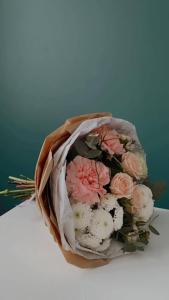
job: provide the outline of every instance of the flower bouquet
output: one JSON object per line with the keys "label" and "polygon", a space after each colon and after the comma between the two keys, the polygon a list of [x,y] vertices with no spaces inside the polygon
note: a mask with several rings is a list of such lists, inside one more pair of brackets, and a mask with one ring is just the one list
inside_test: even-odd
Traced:
{"label": "flower bouquet", "polygon": [[83,268],[90,268],[107,264],[112,258],[135,251],[143,251],[150,239],[150,232],[159,234],[152,224],[154,217],[153,212],[154,202],[152,190],[148,187],[146,157],[137,135],[135,127],[130,122],[112,117],[110,113],[94,113],[80,116],[67,120],[65,124],[49,135],[45,140],[41,150],[35,171],[35,181],[28,178],[21,178],[9,177],[10,181],[17,184],[17,190],[7,190],[0,192],[3,195],[13,195],[20,198],[28,198],[28,196],[33,195],[45,221],[54,239],[60,248],[66,260],[70,263]]}

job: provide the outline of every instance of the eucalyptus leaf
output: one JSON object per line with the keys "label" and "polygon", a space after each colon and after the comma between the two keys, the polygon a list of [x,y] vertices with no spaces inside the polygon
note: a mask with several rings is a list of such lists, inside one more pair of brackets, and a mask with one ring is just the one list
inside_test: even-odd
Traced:
{"label": "eucalyptus leaf", "polygon": [[141,226],[145,226],[146,222],[142,221],[137,221],[136,224],[136,226],[140,227]]}
{"label": "eucalyptus leaf", "polygon": [[155,227],[151,225],[149,225],[149,228],[151,232],[157,235],[161,235],[160,234],[157,230],[158,229],[153,228]]}
{"label": "eucalyptus leaf", "polygon": [[98,149],[94,150],[89,148],[86,144],[82,139],[77,139],[74,144],[75,149],[79,155],[80,155],[87,158],[92,159],[96,158],[100,156],[102,152]]}
{"label": "eucalyptus leaf", "polygon": [[128,227],[129,226],[130,228],[131,224],[133,224],[133,215],[132,215],[126,211],[124,211],[123,224],[124,227]]}
{"label": "eucalyptus leaf", "polygon": [[146,246],[149,242],[150,232],[146,230],[142,230],[140,231],[139,232],[139,240],[140,242],[145,244]]}
{"label": "eucalyptus leaf", "polygon": [[136,249],[140,251],[144,251],[144,246],[138,246],[137,244]]}
{"label": "eucalyptus leaf", "polygon": [[124,171],[123,170],[121,163],[117,157],[115,156],[113,156],[111,160],[112,168],[117,169],[120,171]]}
{"label": "eucalyptus leaf", "polygon": [[131,207],[131,203],[130,199],[124,198],[119,199],[118,201],[120,204],[121,205],[125,207]]}
{"label": "eucalyptus leaf", "polygon": [[91,150],[88,152],[86,152],[86,156],[84,156],[90,159],[98,158],[101,154],[102,152],[101,151],[97,149],[98,150]]}
{"label": "eucalyptus leaf", "polygon": [[97,149],[97,146],[99,142],[99,140],[98,136],[94,135],[88,135],[86,138],[85,142],[89,148],[93,149],[93,150]]}
{"label": "eucalyptus leaf", "polygon": [[128,243],[129,244],[126,243],[122,249],[124,252],[136,252],[137,248],[136,245]]}
{"label": "eucalyptus leaf", "polygon": [[122,234],[124,234],[124,235],[129,233],[132,232],[133,232],[133,230],[132,226],[125,226],[127,227],[123,227],[122,230],[121,228],[119,232]]}

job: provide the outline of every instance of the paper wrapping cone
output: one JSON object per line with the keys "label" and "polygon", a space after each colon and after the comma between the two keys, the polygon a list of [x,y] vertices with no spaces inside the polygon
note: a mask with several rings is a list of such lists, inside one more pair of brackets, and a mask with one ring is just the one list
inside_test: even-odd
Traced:
{"label": "paper wrapping cone", "polygon": [[36,167],[35,172],[36,196],[36,201],[44,219],[46,224],[49,228],[50,232],[60,248],[67,262],[72,264],[81,268],[93,268],[101,266],[106,264],[110,262],[110,259],[87,259],[70,251],[64,250],[61,243],[60,235],[58,230],[57,221],[53,210],[53,206],[50,200],[49,179],[53,166],[53,155],[60,145],[67,140],[67,139],[78,125],[85,120],[107,116],[111,116],[111,113],[95,113],[91,114],[88,114],[75,117],[67,120],[64,125],[59,128],[46,137],[41,150]]}

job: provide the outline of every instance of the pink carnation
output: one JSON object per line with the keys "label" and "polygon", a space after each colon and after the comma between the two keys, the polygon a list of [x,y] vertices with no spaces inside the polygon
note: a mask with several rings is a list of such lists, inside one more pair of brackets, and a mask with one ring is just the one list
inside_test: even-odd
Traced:
{"label": "pink carnation", "polygon": [[99,196],[103,196],[107,191],[102,187],[106,185],[110,182],[110,177],[109,170],[103,163],[88,159],[80,156],[76,156],[74,160],[69,163],[67,167],[67,172],[66,181],[68,192],[73,200],[78,201],[83,203],[87,203],[92,204],[100,201]]}
{"label": "pink carnation", "polygon": [[117,131],[112,129],[110,126],[106,125],[102,125],[102,126],[94,130],[94,132],[98,134],[99,136],[101,146],[102,150],[103,150],[107,151],[110,155],[114,155],[115,154],[120,155],[124,153],[125,151],[125,150],[122,143],[120,141],[119,137],[120,137]]}

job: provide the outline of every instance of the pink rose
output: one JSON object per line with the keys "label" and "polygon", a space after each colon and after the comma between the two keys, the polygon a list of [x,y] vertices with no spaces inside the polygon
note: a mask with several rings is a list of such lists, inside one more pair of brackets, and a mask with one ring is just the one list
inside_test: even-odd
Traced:
{"label": "pink rose", "polygon": [[106,151],[111,155],[117,154],[120,155],[124,153],[125,151],[124,147],[123,149],[123,144],[121,144],[119,137],[120,137],[117,131],[112,129],[110,126],[106,125],[102,125],[102,126],[94,130],[94,132],[98,134],[99,136],[101,148]]}
{"label": "pink rose", "polygon": [[124,197],[130,199],[132,195],[134,186],[132,178],[127,174],[126,173],[118,172],[112,179],[110,185],[110,189],[112,194],[114,195],[118,198],[122,198]]}
{"label": "pink rose", "polygon": [[99,196],[103,196],[107,191],[102,187],[106,185],[110,182],[110,177],[109,170],[103,163],[88,159],[80,156],[76,156],[75,159],[70,162],[67,167],[67,171],[66,182],[68,191],[72,199],[79,202],[92,204],[100,201]]}
{"label": "pink rose", "polygon": [[153,213],[153,209],[154,203],[152,196],[152,191],[146,186],[142,184],[138,184],[134,186],[134,188],[133,193],[131,201],[131,212],[135,217],[137,219],[146,222],[150,218]]}
{"label": "pink rose", "polygon": [[138,152],[133,153],[131,152],[127,152],[123,154],[122,159],[122,164],[123,170],[129,174],[137,179],[142,179],[147,177],[147,167],[145,158],[143,154]]}

